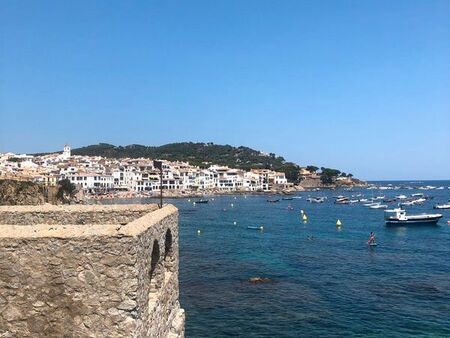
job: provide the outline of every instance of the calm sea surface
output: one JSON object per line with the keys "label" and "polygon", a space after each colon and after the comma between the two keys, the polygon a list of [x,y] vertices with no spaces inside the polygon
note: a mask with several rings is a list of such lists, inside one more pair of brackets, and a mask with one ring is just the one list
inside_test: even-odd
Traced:
{"label": "calm sea surface", "polygon": [[[387,197],[422,192],[435,198],[421,205],[408,208],[410,212],[433,212],[433,204],[446,202],[450,197],[449,181],[417,183],[402,182],[398,184],[413,186],[425,185],[444,186],[444,190],[363,190],[302,193],[296,194],[302,199],[267,204],[267,196],[217,196],[207,204],[192,205],[195,199],[170,200],[180,209],[180,302],[186,313],[186,337],[407,337],[450,337],[450,226],[445,223],[450,217],[450,210],[437,211],[445,215],[437,226],[385,227],[383,220],[383,211],[369,209],[359,205],[334,205],[332,196],[362,193],[367,198],[383,195]],[[310,196],[327,196],[328,200],[322,204],[311,204],[305,200]],[[366,244],[370,230],[375,232],[378,246],[371,249]],[[264,277],[272,279],[271,283],[251,284],[246,281],[252,277]],[[306,225],[300,218],[300,210],[304,210],[308,218]],[[264,231],[250,230],[246,226],[262,226]],[[343,225],[339,231],[336,227],[337,218]],[[295,210],[287,210],[289,204]]]}

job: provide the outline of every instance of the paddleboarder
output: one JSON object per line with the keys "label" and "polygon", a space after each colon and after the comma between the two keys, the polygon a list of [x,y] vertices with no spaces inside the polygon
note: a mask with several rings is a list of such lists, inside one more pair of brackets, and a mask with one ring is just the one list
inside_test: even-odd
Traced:
{"label": "paddleboarder", "polygon": [[371,245],[375,243],[375,236],[374,232],[370,232],[369,238],[367,242],[368,245]]}

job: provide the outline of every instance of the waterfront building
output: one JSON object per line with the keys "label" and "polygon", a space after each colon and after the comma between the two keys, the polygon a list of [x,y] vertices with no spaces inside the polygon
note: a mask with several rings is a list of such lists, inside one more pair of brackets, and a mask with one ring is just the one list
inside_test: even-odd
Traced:
{"label": "waterfront building", "polygon": [[67,176],[71,183],[77,185],[85,190],[92,189],[112,189],[114,186],[114,180],[112,176],[103,174],[83,173],[85,174],[75,174]]}

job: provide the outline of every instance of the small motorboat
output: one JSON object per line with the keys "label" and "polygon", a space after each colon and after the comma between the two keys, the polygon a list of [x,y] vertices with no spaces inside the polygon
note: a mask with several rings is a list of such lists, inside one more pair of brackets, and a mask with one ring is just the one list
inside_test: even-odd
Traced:
{"label": "small motorboat", "polygon": [[376,204],[368,207],[371,209],[387,209],[388,207],[387,205],[381,204]]}
{"label": "small motorboat", "polygon": [[247,226],[247,229],[256,230],[263,230],[263,226]]}
{"label": "small motorboat", "polygon": [[293,197],[285,197],[283,198],[281,199],[283,200],[293,200]]}
{"label": "small motorboat", "polygon": [[308,198],[307,201],[311,203],[323,203],[325,201],[325,197],[316,197],[314,198]]}
{"label": "small motorboat", "polygon": [[425,214],[411,215],[407,215],[405,210],[398,208],[390,210],[385,210],[385,221],[386,225],[396,225],[419,224],[436,224],[442,216],[442,214]]}
{"label": "small motorboat", "polygon": [[349,199],[346,197],[340,197],[342,198],[337,198],[335,202],[333,203],[338,204],[349,204]]}
{"label": "small motorboat", "polygon": [[446,204],[436,205],[432,208],[437,209],[450,209],[450,203],[448,203]]}
{"label": "small motorboat", "polygon": [[280,199],[268,199],[267,202],[272,203],[276,203],[280,201]]}
{"label": "small motorboat", "polygon": [[196,204],[205,204],[209,202],[208,200],[204,199],[200,199],[200,200],[193,202]]}

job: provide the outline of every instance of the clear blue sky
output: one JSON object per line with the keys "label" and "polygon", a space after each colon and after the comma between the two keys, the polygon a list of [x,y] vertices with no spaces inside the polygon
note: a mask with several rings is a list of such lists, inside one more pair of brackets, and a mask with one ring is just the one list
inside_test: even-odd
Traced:
{"label": "clear blue sky", "polygon": [[311,164],[338,168],[365,179],[450,179],[450,1],[331,1],[266,1],[262,0],[182,1],[28,1],[0,0],[0,151],[33,152],[58,150],[67,142],[73,147],[103,142],[124,145],[134,143],[152,145],[181,141],[210,141],[220,144],[245,145],[268,152],[274,152],[302,165]]}

